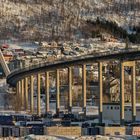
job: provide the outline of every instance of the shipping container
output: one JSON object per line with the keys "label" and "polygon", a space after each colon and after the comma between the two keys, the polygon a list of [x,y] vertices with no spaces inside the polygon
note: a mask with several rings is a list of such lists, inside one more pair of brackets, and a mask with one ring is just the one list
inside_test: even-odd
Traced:
{"label": "shipping container", "polygon": [[27,135],[31,134],[31,127],[20,127],[20,137],[27,136]]}
{"label": "shipping container", "polygon": [[2,127],[2,137],[8,137],[12,136],[12,128],[7,126],[8,127]]}
{"label": "shipping container", "polygon": [[90,127],[89,129],[88,127],[88,134],[91,135],[99,135],[99,128],[94,127]]}
{"label": "shipping container", "polygon": [[44,127],[40,127],[37,126],[33,127],[31,129],[31,134],[38,135],[44,135]]}
{"label": "shipping container", "polygon": [[93,127],[88,127],[86,128],[82,128],[82,134],[85,135],[99,135],[99,128]]}
{"label": "shipping container", "polygon": [[3,135],[3,130],[1,126],[0,127],[0,137],[4,136]]}
{"label": "shipping container", "polygon": [[12,136],[15,137],[20,137],[20,128],[18,127],[13,127],[12,130]]}
{"label": "shipping container", "polygon": [[9,115],[0,115],[0,125],[14,125],[14,121],[13,116]]}

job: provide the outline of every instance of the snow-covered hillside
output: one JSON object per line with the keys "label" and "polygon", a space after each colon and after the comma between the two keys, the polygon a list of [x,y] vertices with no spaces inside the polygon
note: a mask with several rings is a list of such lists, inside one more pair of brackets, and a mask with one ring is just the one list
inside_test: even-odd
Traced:
{"label": "snow-covered hillside", "polygon": [[111,21],[115,21],[118,25],[129,31],[129,26],[138,26],[140,23],[140,0],[134,0],[133,2],[129,0],[121,1],[123,0],[77,0],[73,1],[55,0],[0,0],[0,32],[1,38],[5,38],[9,36],[12,37],[18,37],[24,39],[39,39],[54,38],[59,35],[59,38],[62,38],[66,36],[72,36],[70,32],[78,32],[77,29],[84,25],[82,20],[94,20],[98,17]]}

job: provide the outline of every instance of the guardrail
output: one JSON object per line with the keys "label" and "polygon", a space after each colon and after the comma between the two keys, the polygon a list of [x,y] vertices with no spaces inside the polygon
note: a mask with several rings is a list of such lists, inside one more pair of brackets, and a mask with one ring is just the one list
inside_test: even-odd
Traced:
{"label": "guardrail", "polygon": [[8,75],[7,79],[13,78],[12,77],[17,75],[21,73],[28,72],[26,71],[31,71],[37,69],[45,67],[49,67],[48,68],[51,66],[56,65],[54,64],[59,65],[67,63],[71,64],[69,63],[73,62],[71,63],[76,63],[77,60],[77,62],[79,61],[83,61],[87,59],[90,60],[90,58],[92,59],[96,58],[95,59],[99,57],[100,60],[103,56],[104,58],[106,57],[110,57],[112,55],[117,56],[115,55],[120,55],[122,54],[123,56],[128,53],[132,53],[130,52],[134,53],[140,51],[140,49],[136,48],[137,49],[123,49],[119,51],[108,52],[108,51],[102,53],[98,52],[99,53],[93,53],[86,55],[75,57],[71,59],[70,57],[70,59],[62,60],[63,58],[60,59],[53,62],[50,62],[46,61],[42,63],[40,63],[36,65],[32,65],[30,66],[17,69],[11,72],[12,73]]}

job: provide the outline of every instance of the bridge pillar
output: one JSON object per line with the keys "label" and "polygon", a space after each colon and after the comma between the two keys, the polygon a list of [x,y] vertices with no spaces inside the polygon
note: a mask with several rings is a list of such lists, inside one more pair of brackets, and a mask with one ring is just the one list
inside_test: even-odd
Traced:
{"label": "bridge pillar", "polygon": [[20,95],[19,90],[19,82],[17,82],[16,85],[16,100],[15,107],[15,111],[19,111],[19,104],[17,104],[17,103],[19,99],[19,93]]}
{"label": "bridge pillar", "polygon": [[135,63],[134,61],[132,68],[132,97],[131,95],[132,99],[132,121],[135,122],[136,120],[136,68]]}
{"label": "bridge pillar", "polygon": [[59,76],[59,70],[57,68],[56,73],[56,114],[59,114],[60,108],[60,89]]}
{"label": "bridge pillar", "polygon": [[98,72],[99,76],[98,74],[99,82],[99,123],[102,123],[102,117],[103,107],[102,103],[103,105],[103,86],[102,73],[102,62],[99,62],[98,65]]}
{"label": "bridge pillar", "polygon": [[21,81],[18,81],[18,95],[19,107],[21,110],[21,104],[22,106],[21,101],[22,101],[21,96],[22,98],[21,93]]}
{"label": "bridge pillar", "polygon": [[31,91],[30,96],[30,111],[32,115],[34,112],[34,78],[32,74],[30,77],[30,93]]}
{"label": "bridge pillar", "polygon": [[124,125],[124,63],[122,62],[120,62],[120,124],[123,125]]}
{"label": "bridge pillar", "polygon": [[40,116],[41,115],[40,104],[40,74],[38,72],[37,77],[37,115]]}
{"label": "bridge pillar", "polygon": [[21,100],[22,108],[24,108],[24,100],[25,102],[24,97],[24,82],[25,84],[24,79],[22,79],[21,82]]}
{"label": "bridge pillar", "polygon": [[46,72],[45,75],[45,82],[46,96],[45,95],[46,98],[46,114],[49,110],[49,72]]}
{"label": "bridge pillar", "polygon": [[72,112],[72,68],[70,66],[68,69],[68,81],[69,85],[68,98],[68,111],[71,112]]}
{"label": "bridge pillar", "polygon": [[84,65],[86,64],[82,65],[82,87],[83,101],[83,109],[85,116],[86,114],[86,65]]}
{"label": "bridge pillar", "polygon": [[29,110],[28,109],[28,76],[27,78],[26,76],[24,85],[25,87],[25,111]]}
{"label": "bridge pillar", "polygon": [[131,95],[132,99],[131,101],[132,105],[132,121],[134,121],[135,123],[136,117],[136,70],[135,61],[128,61],[126,62],[120,62],[120,70],[121,74],[119,75],[121,75],[120,80],[120,98],[121,96],[120,101],[120,117],[121,117],[120,119],[121,125],[124,125],[124,108],[125,104],[124,95],[124,67],[126,66],[131,67],[132,71],[131,72],[132,82],[131,80],[132,88],[132,97]]}

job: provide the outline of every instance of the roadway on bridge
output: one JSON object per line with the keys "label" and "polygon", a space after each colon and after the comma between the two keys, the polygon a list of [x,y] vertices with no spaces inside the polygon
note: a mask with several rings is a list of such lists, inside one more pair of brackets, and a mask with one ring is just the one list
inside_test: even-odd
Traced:
{"label": "roadway on bridge", "polygon": [[16,70],[7,76],[7,83],[15,87],[18,80],[19,80],[27,76],[31,76],[29,75],[34,74],[41,73],[47,71],[52,71],[58,69],[67,68],[71,66],[75,66],[83,64],[88,64],[95,63],[99,61],[107,61],[112,60],[127,61],[136,60],[140,59],[140,50],[123,50],[120,52],[106,53],[100,53],[83,56],[78,57],[69,59],[67,60],[59,60],[51,63],[45,62],[47,63],[43,63],[36,65],[35,65],[28,67],[24,67],[26,68]]}

